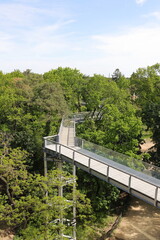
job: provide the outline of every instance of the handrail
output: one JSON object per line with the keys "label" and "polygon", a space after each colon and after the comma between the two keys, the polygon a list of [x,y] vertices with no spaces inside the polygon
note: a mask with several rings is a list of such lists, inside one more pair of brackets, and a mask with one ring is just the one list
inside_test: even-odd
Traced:
{"label": "handrail", "polygon": [[[49,141],[55,144],[55,145],[59,145],[61,148],[61,146],[79,154],[81,154],[89,159],[99,162],[105,165],[111,167],[109,168],[113,168],[126,174],[129,176],[134,177],[147,183],[155,187],[157,187],[157,185],[153,183],[148,180],[141,177],[142,176],[137,176],[136,173],[134,175],[134,173],[130,173],[123,169],[119,169],[118,167],[113,166],[109,163],[106,163],[100,160],[93,157],[90,157],[89,155],[82,153],[77,150],[65,145],[52,140],[47,140]],[[56,149],[56,153],[60,153],[57,151],[57,147]],[[130,167],[125,166],[129,169]],[[153,178],[155,177],[149,176]],[[132,169],[135,171],[136,172],[136,170]],[[142,173],[145,175],[147,174]],[[160,185],[158,186],[159,188],[160,186]],[[62,152],[61,153],[63,156]],[[75,159],[74,161],[76,161]]]}
{"label": "handrail", "polygon": [[[160,179],[160,168],[156,166],[139,160],[127,155],[120,153],[117,152],[107,148],[90,142],[76,137],[75,139],[81,140],[78,142],[83,142],[83,144],[82,148],[97,154],[105,158],[107,158],[111,161],[113,161],[122,165],[125,166],[149,176],[151,176],[157,179]],[[88,149],[86,145],[90,145]],[[154,176],[153,175],[153,174],[158,174]],[[92,150],[95,149],[95,151]],[[131,165],[128,164],[133,164]]]}
{"label": "handrail", "polygon": [[[68,131],[67,142],[67,146],[69,142],[70,132],[70,128],[72,125],[73,129],[73,136],[75,140],[75,147],[77,143],[77,139],[78,140],[84,144],[86,142],[85,147],[81,145],[82,146],[77,145],[80,147],[102,156],[109,158],[109,160],[116,162],[117,162],[122,165],[126,166],[143,173],[144,174],[151,176],[157,179],[160,179],[160,168],[151,164],[141,161],[132,157],[106,148],[87,141],[83,139],[75,137],[75,123],[81,121],[83,121],[85,117],[88,113],[84,112],[86,113],[71,114],[68,118],[63,118],[60,126],[60,130],[58,135],[59,137],[59,142],[61,142],[61,137],[62,129],[65,125],[66,128],[68,125]],[[90,149],[87,148],[86,145],[90,145]],[[97,149],[97,151],[93,151],[93,149]],[[155,174],[155,176],[152,175]],[[103,151],[103,155],[102,153]],[[130,166],[129,164],[130,162]]]}
{"label": "handrail", "polygon": [[64,118],[62,118],[62,119],[59,130],[58,136],[58,140],[60,143],[60,136],[62,132],[63,124]]}
{"label": "handrail", "polygon": [[[121,153],[106,148],[76,137],[75,130],[75,125],[76,123],[84,120],[86,114],[74,114],[67,118],[62,119],[58,135],[44,137],[44,151],[51,153],[52,150],[56,156],[61,156],[62,160],[71,162],[86,171],[114,185],[131,194],[143,199],[143,200],[147,201],[155,206],[160,207],[160,168],[153,165],[144,162]],[[63,127],[65,128],[63,132]]]}

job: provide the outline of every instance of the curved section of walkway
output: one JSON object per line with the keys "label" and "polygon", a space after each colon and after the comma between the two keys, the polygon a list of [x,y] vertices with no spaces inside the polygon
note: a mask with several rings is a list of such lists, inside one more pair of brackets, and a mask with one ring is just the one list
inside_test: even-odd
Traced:
{"label": "curved section of walkway", "polygon": [[159,180],[160,172],[157,167],[147,164],[141,162],[128,156],[124,155],[86,141],[75,137],[75,123],[84,120],[84,114],[78,114],[66,119],[63,119],[60,128],[58,136],[45,137],[45,142],[44,151],[55,156],[60,157],[63,161],[67,161],[105,181],[110,183],[127,192],[155,206],[160,207],[160,178]]}

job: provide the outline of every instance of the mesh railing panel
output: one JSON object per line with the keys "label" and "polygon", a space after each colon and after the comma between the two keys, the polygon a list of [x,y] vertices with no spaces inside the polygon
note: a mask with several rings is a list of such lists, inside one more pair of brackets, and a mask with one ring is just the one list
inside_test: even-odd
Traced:
{"label": "mesh railing panel", "polygon": [[[151,176],[155,178],[160,179],[160,168],[153,165],[123,154],[121,153],[116,152],[110,149],[108,149],[102,146],[97,145],[86,140],[75,137],[74,144],[75,146],[89,151],[96,154],[113,161],[123,165],[131,168],[132,169],[136,170],[145,174]],[[52,144],[52,142],[59,142],[62,136],[63,128],[69,128],[67,129],[73,128],[74,130],[74,137],[75,135],[75,122],[83,121],[88,114],[89,113],[81,113],[77,114],[73,114],[67,117],[62,120],[58,136],[56,138],[55,135],[52,139],[52,137],[47,138],[47,145]],[[69,136],[70,129],[68,132],[68,138]],[[69,141],[70,140],[66,141],[69,142]]]}
{"label": "mesh railing panel", "polygon": [[110,149],[108,149],[102,146],[97,145],[88,141],[80,139],[81,138],[76,138],[75,140],[75,144],[76,146],[89,151],[96,154],[113,161],[123,165],[131,168],[138,171],[150,176],[160,179],[160,168],[142,161],[129,156],[125,155],[121,153],[116,152]]}

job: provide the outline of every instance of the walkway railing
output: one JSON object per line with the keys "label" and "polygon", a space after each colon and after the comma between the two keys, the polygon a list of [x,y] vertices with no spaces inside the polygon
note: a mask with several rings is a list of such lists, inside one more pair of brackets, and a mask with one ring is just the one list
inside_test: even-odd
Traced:
{"label": "walkway railing", "polygon": [[[45,138],[45,149],[48,153],[52,153],[60,157],[65,161],[68,161],[76,165],[82,169],[126,191],[156,206],[160,207],[160,168],[142,161],[106,148],[87,141],[83,139],[75,137],[75,122],[83,121],[85,116],[81,113],[79,116],[75,115],[67,119],[62,120],[61,129],[58,136],[50,136]],[[68,139],[63,139],[67,136]]]}
{"label": "walkway railing", "polygon": [[[117,152],[99,145],[97,145],[93,143],[80,138],[75,137],[76,134],[75,125],[76,122],[79,122],[84,120],[88,113],[80,113],[78,114],[73,114],[69,117],[62,120],[62,123],[60,129],[64,127],[66,127],[69,129],[69,133],[73,128],[73,132],[72,135],[68,134],[68,138],[74,136],[74,145],[77,147],[88,150],[89,151],[96,154],[109,159],[115,162],[122,164],[122,165],[130,167],[130,168],[143,173],[149,176],[151,176],[155,178],[160,179],[160,168],[151,164],[145,162],[141,160],[133,158],[133,157],[120,153]],[[59,131],[59,139],[63,138],[62,137],[62,129],[60,133]],[[68,141],[66,142],[69,142],[69,138]]]}
{"label": "walkway railing", "polygon": [[151,164],[150,164],[138,159],[136,159],[127,155],[120,153],[117,152],[99,145],[97,145],[88,141],[76,137],[75,140],[75,146],[77,146],[81,148],[89,151],[96,154],[115,162],[133,169],[137,171],[141,172],[149,176],[151,176],[155,178],[160,179],[160,168]]}

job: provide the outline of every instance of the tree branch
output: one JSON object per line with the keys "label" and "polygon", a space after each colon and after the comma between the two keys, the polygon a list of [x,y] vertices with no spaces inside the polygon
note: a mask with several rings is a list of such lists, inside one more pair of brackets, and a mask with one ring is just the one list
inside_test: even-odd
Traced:
{"label": "tree branch", "polygon": [[15,204],[12,198],[10,193],[8,184],[6,180],[3,176],[0,176],[0,178],[5,185],[6,187],[6,193],[10,202],[14,207],[15,205]]}

